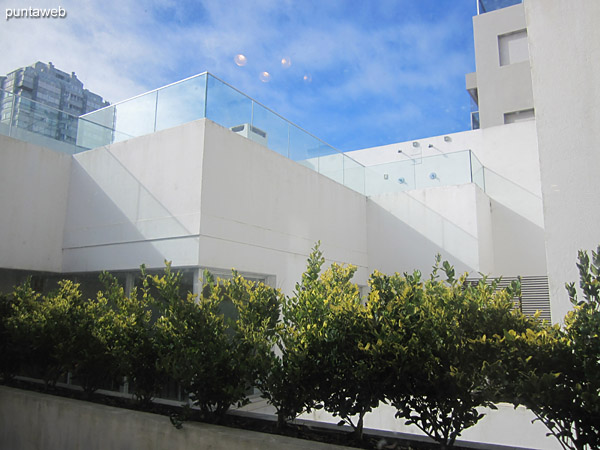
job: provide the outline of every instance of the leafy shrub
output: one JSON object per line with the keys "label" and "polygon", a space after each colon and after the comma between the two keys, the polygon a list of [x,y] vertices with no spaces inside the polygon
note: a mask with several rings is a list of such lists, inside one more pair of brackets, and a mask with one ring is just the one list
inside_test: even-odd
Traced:
{"label": "leafy shrub", "polygon": [[311,290],[317,281],[324,259],[317,245],[309,256],[307,270],[303,273],[301,281],[296,284],[294,295],[287,297],[278,296],[281,310],[281,320],[275,325],[260,332],[246,335],[246,340],[250,336],[257,352],[258,369],[255,382],[262,395],[276,410],[279,428],[284,427],[288,421],[292,420],[305,411],[309,411],[316,406],[315,384],[317,375],[309,353],[305,333],[308,318],[312,314],[301,300],[303,293]]}
{"label": "leafy shrub", "polygon": [[157,300],[150,295],[150,277],[146,275],[144,267],[142,265],[142,283],[141,296],[135,287],[128,297],[123,287],[116,278],[107,273],[101,273],[100,279],[104,287],[97,295],[98,301],[108,304],[110,312],[107,316],[107,320],[100,324],[107,341],[110,342],[110,352],[116,360],[116,370],[120,378],[127,380],[129,387],[129,391],[141,405],[148,406],[152,400],[161,390],[168,377],[159,363],[159,340],[155,323],[158,318],[153,316],[153,311],[158,314]]}
{"label": "leafy shrub", "polygon": [[543,422],[564,448],[575,449],[600,448],[600,274],[600,246],[597,251],[592,253],[592,260],[584,250],[579,252],[577,265],[580,276],[580,285],[584,298],[580,301],[573,282],[565,286],[574,308],[565,318],[563,328],[558,325],[539,332],[512,336],[513,348],[526,350],[521,352],[522,358],[513,358],[512,364],[519,372],[513,387],[515,391],[515,403],[525,404]]}
{"label": "leafy shrub", "polygon": [[358,286],[350,282],[356,270],[354,266],[344,267],[333,263],[308,289],[298,293],[298,303],[307,314],[303,321],[303,334],[309,357],[306,361],[310,363],[314,375],[315,399],[330,413],[341,418],[340,424],[349,424],[355,431],[355,436],[361,440],[365,414],[378,406],[383,397],[378,377],[380,372],[368,350],[362,345],[366,338],[367,331],[366,311],[361,301]]}
{"label": "leafy shrub", "polygon": [[[446,262],[440,267],[439,255],[429,280],[422,280],[419,272],[402,276],[398,274],[391,277],[375,272],[370,281],[372,291],[369,300],[370,317],[374,320],[378,345],[372,346],[387,367],[388,376],[382,378],[386,384],[386,397],[397,410],[397,417],[403,418],[407,424],[414,424],[445,448],[451,447],[463,430],[476,424],[484,416],[476,408],[484,406],[495,408],[494,402],[500,390],[495,376],[501,366],[503,336],[506,329],[525,330],[530,325],[527,318],[513,310],[511,298],[518,286],[514,284],[510,290],[496,290],[497,283],[487,284],[485,278],[476,287],[465,285],[466,274],[456,280],[453,268]],[[446,274],[446,281],[438,280],[440,269]]]}
{"label": "leafy shrub", "polygon": [[[154,277],[153,284],[167,301],[164,313],[155,324],[163,341],[160,347],[162,364],[173,379],[179,383],[207,420],[218,421],[233,404],[243,405],[247,402],[247,393],[257,373],[252,352],[248,347],[248,341],[239,338],[240,313],[244,318],[246,327],[270,323],[273,312],[267,309],[268,318],[264,322],[253,315],[261,315],[263,304],[243,302],[257,298],[248,292],[240,277],[236,277],[232,280],[221,280],[217,283],[209,273],[205,271],[205,283],[199,297],[189,294],[185,298],[178,295],[179,275],[174,275],[167,270],[163,277]],[[235,306],[243,303],[244,307],[237,311]],[[251,310],[256,305],[259,311]],[[226,317],[228,309],[230,317]]]}
{"label": "leafy shrub", "polygon": [[23,365],[23,362],[28,350],[20,334],[13,317],[15,313],[13,295],[0,295],[0,355],[3,355],[0,359],[0,374],[3,380],[10,380],[19,372]]}
{"label": "leafy shrub", "polygon": [[115,375],[115,359],[110,352],[110,344],[107,340],[106,328],[111,322],[110,318],[111,312],[103,298],[88,300],[82,299],[79,285],[69,280],[62,280],[55,291],[43,296],[35,292],[28,281],[14,289],[12,304],[12,314],[4,321],[6,327],[18,349],[24,353],[20,361],[21,371],[44,379],[47,385],[55,385],[58,379],[70,372],[81,385],[86,393],[91,394],[111,376]]}
{"label": "leafy shrub", "polygon": [[424,279],[420,273],[385,275],[374,271],[369,280],[371,291],[365,303],[352,280],[357,268],[335,264],[323,272],[324,257],[317,244],[308,258],[307,268],[291,296],[285,297],[279,291],[264,284],[247,281],[235,271],[231,280],[216,280],[207,271],[200,295],[181,292],[181,274],[172,272],[169,262],[161,276],[148,275],[142,265],[142,286],[128,295],[112,275],[102,274],[104,289],[93,299],[83,299],[78,284],[63,279],[56,290],[44,296],[34,291],[29,282],[15,288],[11,296],[0,296],[0,347],[3,357],[0,368],[5,381],[17,373],[39,376],[50,386],[69,371],[88,394],[119,375],[128,378],[135,397],[147,406],[169,379],[178,382],[207,420],[218,421],[232,404],[245,405],[252,385],[276,408],[280,427],[305,411],[323,408],[354,428],[356,437],[361,438],[365,415],[385,400],[396,408],[396,416],[416,426],[448,449],[464,429],[476,424],[483,416],[477,408],[503,400],[528,406],[565,448],[580,449],[600,447],[600,252],[579,253],[580,286],[584,299],[580,301],[573,283],[566,286],[575,309],[565,317],[564,326],[553,326],[515,311],[511,299],[519,288],[518,283],[499,291],[497,280],[489,283],[485,279],[475,286],[465,284],[466,275],[456,278],[454,269],[438,256],[431,277]]}

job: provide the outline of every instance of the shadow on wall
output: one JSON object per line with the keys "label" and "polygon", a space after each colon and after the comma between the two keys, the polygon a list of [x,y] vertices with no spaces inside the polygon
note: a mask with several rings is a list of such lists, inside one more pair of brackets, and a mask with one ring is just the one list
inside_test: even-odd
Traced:
{"label": "shadow on wall", "polygon": [[536,194],[503,176],[485,167],[486,192],[491,200],[491,206],[494,242],[494,275],[523,276],[540,276],[547,274],[544,229],[543,206],[541,194]]}
{"label": "shadow on wall", "polygon": [[538,195],[526,189],[503,176],[485,167],[485,180],[486,194],[493,200],[503,205],[514,213],[519,215],[533,224],[540,228],[544,227],[543,216],[543,206],[541,194]]}
{"label": "shadow on wall", "polygon": [[518,276],[543,275],[547,274],[545,248],[544,229],[506,206],[494,200],[491,200],[494,243],[494,263],[495,275]]}
{"label": "shadow on wall", "polygon": [[194,217],[188,217],[188,225],[173,213],[106,147],[85,153],[73,160],[63,247],[64,265],[63,270],[68,271],[136,268],[143,262],[150,267],[162,267],[165,260],[186,259],[186,253],[191,253],[197,263],[198,229],[193,231]]}
{"label": "shadow on wall", "polygon": [[454,265],[457,273],[477,271],[478,261],[478,239],[459,227],[425,205],[406,194],[402,193],[391,196],[382,196],[394,201],[393,205],[388,204],[384,207],[372,199],[368,199],[368,230],[369,270],[376,269],[386,273],[401,272],[411,272],[416,269],[425,274],[430,274],[437,253]]}

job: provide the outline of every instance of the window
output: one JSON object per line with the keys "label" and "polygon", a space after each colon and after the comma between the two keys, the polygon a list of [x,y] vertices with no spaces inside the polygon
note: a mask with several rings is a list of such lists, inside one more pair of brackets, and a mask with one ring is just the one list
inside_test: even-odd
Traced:
{"label": "window", "polygon": [[534,109],[529,109],[507,113],[504,114],[504,123],[507,124],[532,120],[535,118]]}
{"label": "window", "polygon": [[500,66],[508,65],[529,60],[528,44],[527,39],[527,30],[523,29],[518,31],[498,36],[498,41]]}

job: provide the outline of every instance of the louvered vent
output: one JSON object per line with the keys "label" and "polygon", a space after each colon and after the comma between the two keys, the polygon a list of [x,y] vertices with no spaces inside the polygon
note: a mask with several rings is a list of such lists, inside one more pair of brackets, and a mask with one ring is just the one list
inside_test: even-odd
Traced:
{"label": "louvered vent", "polygon": [[[520,308],[524,314],[532,316],[536,311],[540,311],[540,318],[551,322],[549,291],[548,280],[547,276],[525,276],[523,277],[503,277],[498,284],[498,289],[509,287],[512,281],[519,280],[521,284],[521,297],[513,299],[516,308]],[[465,281],[472,285],[476,285],[480,279],[474,278],[470,278]],[[491,283],[491,279],[487,281]]]}

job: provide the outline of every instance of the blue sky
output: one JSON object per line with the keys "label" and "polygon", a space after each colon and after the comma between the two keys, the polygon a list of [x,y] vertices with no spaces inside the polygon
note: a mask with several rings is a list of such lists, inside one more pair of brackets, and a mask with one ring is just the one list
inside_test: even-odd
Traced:
{"label": "blue sky", "polygon": [[[113,103],[207,70],[341,151],[346,151],[469,129],[469,97],[465,90],[464,74],[475,70],[472,31],[472,16],[477,13],[475,0],[217,0],[192,1],[64,0],[59,3],[68,13],[65,19],[14,19],[0,23],[0,42],[5,44],[0,64],[2,74],[37,61],[52,62],[61,70],[75,72],[87,87]],[[7,8],[58,7],[58,2],[46,1],[0,0],[3,17]],[[234,57],[240,53],[246,57],[245,65],[237,65]],[[259,76],[268,71],[268,79]]]}

